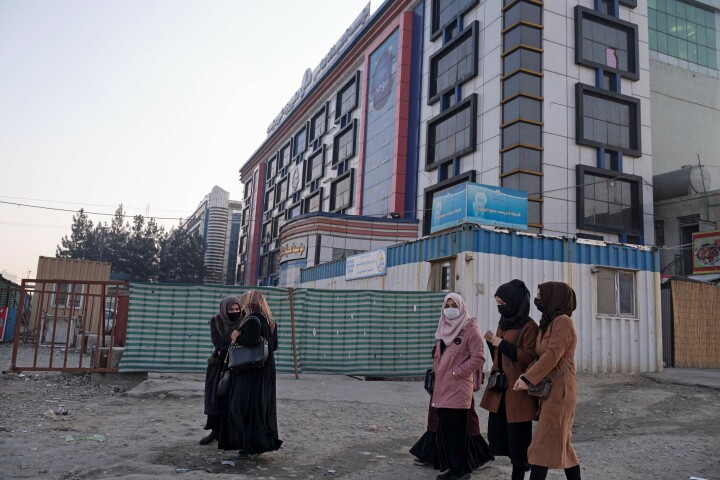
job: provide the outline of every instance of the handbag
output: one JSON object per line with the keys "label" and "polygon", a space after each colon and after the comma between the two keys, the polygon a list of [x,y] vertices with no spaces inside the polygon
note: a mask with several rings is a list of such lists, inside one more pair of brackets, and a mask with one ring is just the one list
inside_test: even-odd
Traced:
{"label": "handbag", "polygon": [[[504,392],[508,386],[507,378],[503,370],[502,361],[502,354],[500,351],[499,347],[495,347],[495,352],[498,356],[498,360],[497,362],[500,368],[492,370],[488,379],[488,388],[493,391]],[[516,348],[524,329],[524,326],[517,334],[513,343]],[[507,366],[510,366],[510,359],[507,359]]]}
{"label": "handbag", "polygon": [[432,395],[434,389],[435,377],[434,370],[432,369],[427,369],[425,376],[424,383],[424,388],[428,394]]}
{"label": "handbag", "polygon": [[230,376],[230,372],[227,368],[228,361],[228,357],[226,354],[226,358],[223,367],[223,371],[218,382],[216,390],[216,397],[223,397],[226,395],[228,387]]}
{"label": "handbag", "polygon": [[558,379],[564,372],[569,366],[573,362],[569,359],[561,370],[560,369],[552,380],[544,378],[536,385],[529,384],[527,391],[528,395],[539,398],[544,400],[549,398],[551,391],[552,383]]}
{"label": "handbag", "polygon": [[267,360],[269,355],[268,343],[266,339],[262,337],[262,340],[255,345],[251,346],[245,346],[237,344],[231,344],[228,351],[228,369],[236,371],[247,371],[262,368]]}

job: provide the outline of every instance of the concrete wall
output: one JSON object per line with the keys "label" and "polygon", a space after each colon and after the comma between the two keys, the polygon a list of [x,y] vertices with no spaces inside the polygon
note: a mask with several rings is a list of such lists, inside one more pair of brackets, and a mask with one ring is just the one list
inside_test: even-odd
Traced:
{"label": "concrete wall", "polygon": [[[650,88],[651,92],[653,135],[652,144],[655,154],[653,160],[653,174],[659,174],[674,170],[688,164],[697,164],[699,153],[702,164],[720,168],[720,79],[658,61],[652,60]],[[710,174],[718,174],[720,170],[712,169]]]}

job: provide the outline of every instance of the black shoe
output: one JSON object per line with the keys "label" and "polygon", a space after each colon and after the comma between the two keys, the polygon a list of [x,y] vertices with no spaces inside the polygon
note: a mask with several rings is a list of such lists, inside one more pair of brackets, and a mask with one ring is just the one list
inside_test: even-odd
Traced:
{"label": "black shoe", "polygon": [[199,442],[200,445],[205,445],[209,444],[215,440],[217,440],[219,436],[219,434],[216,430],[212,430],[209,434],[202,438]]}
{"label": "black shoe", "polygon": [[451,471],[447,471],[446,473],[436,476],[436,480],[468,480],[471,478],[471,474],[468,473],[460,475],[453,474]]}

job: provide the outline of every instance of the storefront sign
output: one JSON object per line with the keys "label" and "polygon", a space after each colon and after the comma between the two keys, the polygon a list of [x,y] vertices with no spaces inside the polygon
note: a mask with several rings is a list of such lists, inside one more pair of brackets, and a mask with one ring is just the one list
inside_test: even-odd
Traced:
{"label": "storefront sign", "polygon": [[432,233],[465,223],[486,225],[521,230],[527,230],[527,193],[523,191],[499,187],[495,187],[467,182],[450,188],[434,196],[431,217],[431,229]]}
{"label": "storefront sign", "polygon": [[720,273],[720,230],[714,231],[692,233],[693,274],[699,274]]}
{"label": "storefront sign", "polygon": [[280,258],[280,263],[284,262],[294,260],[307,258],[307,237],[292,239],[282,245],[279,252]]}
{"label": "storefront sign", "polygon": [[387,252],[385,247],[383,249],[367,252],[346,258],[346,265],[345,280],[352,280],[385,275],[387,270]]}
{"label": "storefront sign", "polygon": [[296,92],[280,113],[273,121],[267,129],[268,136],[272,134],[301,101],[309,90],[314,86],[317,81],[334,63],[338,56],[344,52],[346,48],[350,45],[370,17],[370,3],[368,3],[359,15],[317,66],[314,71],[309,68],[304,73],[300,89]]}

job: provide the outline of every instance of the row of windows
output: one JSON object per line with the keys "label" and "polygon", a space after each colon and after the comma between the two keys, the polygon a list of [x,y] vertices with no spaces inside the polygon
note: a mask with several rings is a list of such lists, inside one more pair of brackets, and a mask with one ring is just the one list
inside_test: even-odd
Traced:
{"label": "row of windows", "polygon": [[522,0],[514,3],[506,2],[507,9],[503,13],[503,80],[501,164],[501,183],[503,187],[526,191],[529,197],[528,206],[528,224],[535,227],[540,227],[542,219],[541,213],[542,115],[542,6],[532,2]]}
{"label": "row of windows", "polygon": [[648,12],[649,46],[651,50],[699,65],[714,69],[718,68],[717,34],[716,15],[714,11],[690,4],[680,0],[648,0]]}
{"label": "row of windows", "polygon": [[455,23],[457,18],[468,12],[478,4],[480,0],[432,0],[431,13],[431,40],[436,40],[441,34],[444,29],[451,23]]}

